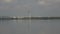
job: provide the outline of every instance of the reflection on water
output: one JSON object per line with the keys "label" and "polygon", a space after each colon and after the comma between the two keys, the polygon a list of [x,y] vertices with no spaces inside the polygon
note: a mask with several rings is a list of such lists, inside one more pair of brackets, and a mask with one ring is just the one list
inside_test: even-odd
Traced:
{"label": "reflection on water", "polygon": [[60,20],[0,20],[0,34],[60,34]]}

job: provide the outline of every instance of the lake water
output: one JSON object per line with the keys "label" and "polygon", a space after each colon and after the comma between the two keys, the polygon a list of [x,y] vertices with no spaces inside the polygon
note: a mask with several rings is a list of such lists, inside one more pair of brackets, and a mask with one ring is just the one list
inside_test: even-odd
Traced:
{"label": "lake water", "polygon": [[0,34],[60,34],[60,20],[0,20]]}

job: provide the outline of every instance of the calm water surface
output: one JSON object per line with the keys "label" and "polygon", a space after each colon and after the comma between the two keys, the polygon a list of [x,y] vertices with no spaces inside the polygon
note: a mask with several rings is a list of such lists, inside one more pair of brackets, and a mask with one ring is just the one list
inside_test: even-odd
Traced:
{"label": "calm water surface", "polygon": [[0,34],[60,34],[60,20],[0,20]]}

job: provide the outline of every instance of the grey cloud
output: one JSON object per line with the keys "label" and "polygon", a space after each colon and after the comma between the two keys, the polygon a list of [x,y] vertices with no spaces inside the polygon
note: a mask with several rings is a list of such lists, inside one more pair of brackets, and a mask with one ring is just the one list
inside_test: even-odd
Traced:
{"label": "grey cloud", "polygon": [[[39,4],[38,1],[40,0],[16,0],[17,2],[8,3],[4,3],[0,2],[0,15],[2,16],[6,16],[4,15],[9,16],[28,16],[28,10],[30,12],[32,16],[60,16],[59,13],[60,15],[60,9],[59,11],[60,7],[60,0],[47,0],[47,3],[43,4]],[[44,1],[45,0],[43,0],[43,1]]]}

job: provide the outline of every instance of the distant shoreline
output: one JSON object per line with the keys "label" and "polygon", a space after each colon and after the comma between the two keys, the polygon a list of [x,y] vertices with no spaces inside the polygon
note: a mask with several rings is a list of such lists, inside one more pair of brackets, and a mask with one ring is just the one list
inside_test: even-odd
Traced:
{"label": "distant shoreline", "polygon": [[34,19],[35,21],[35,19],[44,20],[56,19],[60,19],[60,17],[28,17],[16,18],[11,17],[9,18],[0,18],[0,20],[25,20],[32,19],[30,20]]}

